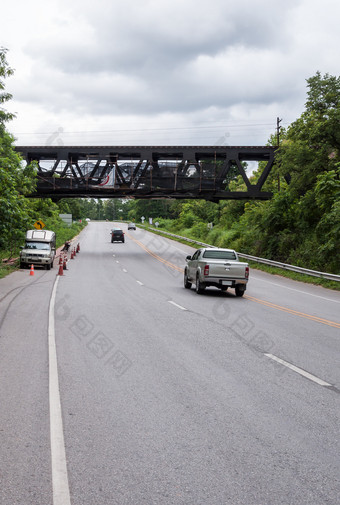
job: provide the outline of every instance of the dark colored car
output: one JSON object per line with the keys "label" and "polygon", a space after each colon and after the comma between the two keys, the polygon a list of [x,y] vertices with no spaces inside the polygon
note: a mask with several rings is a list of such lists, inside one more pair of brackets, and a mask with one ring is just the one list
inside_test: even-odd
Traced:
{"label": "dark colored car", "polygon": [[113,243],[115,241],[120,241],[124,243],[125,242],[124,233],[122,229],[118,228],[113,228],[111,231],[111,243]]}

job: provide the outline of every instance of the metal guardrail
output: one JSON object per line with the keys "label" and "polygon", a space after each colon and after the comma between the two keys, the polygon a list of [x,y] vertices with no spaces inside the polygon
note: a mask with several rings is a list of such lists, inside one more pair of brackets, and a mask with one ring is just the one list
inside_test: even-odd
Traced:
{"label": "metal guardrail", "polygon": [[238,253],[238,255],[242,258],[257,262],[266,264],[272,266],[278,267],[283,269],[292,271],[312,276],[340,282],[340,275],[322,272],[308,269],[284,263],[274,261],[256,257],[249,255]]}
{"label": "metal guardrail", "polygon": [[[296,272],[303,274],[321,278],[334,281],[340,282],[340,275],[316,271],[288,264],[266,259],[253,256],[241,253],[238,253],[238,256],[245,259],[275,267]],[[157,228],[154,230],[165,235],[182,240],[205,247],[215,247],[215,246],[201,242],[185,237],[173,234],[160,230]],[[147,226],[138,224],[138,226],[145,228]]]}

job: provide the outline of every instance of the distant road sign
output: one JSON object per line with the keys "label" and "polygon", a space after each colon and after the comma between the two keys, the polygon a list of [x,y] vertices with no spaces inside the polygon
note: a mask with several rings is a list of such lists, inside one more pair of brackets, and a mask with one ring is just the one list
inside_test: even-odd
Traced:
{"label": "distant road sign", "polygon": [[34,224],[34,227],[39,230],[43,229],[45,226],[45,225],[40,219],[38,222],[37,220]]}

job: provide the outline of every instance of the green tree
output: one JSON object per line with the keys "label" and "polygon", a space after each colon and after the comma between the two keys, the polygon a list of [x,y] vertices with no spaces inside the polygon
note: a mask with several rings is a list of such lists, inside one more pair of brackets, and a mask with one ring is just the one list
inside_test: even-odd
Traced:
{"label": "green tree", "polygon": [[180,214],[179,219],[180,223],[183,223],[184,228],[192,227],[197,221],[204,223],[205,227],[206,227],[208,223],[214,223],[218,222],[219,210],[218,206],[214,203],[202,200],[190,200],[183,204]]}
{"label": "green tree", "polygon": [[[277,158],[276,172],[282,176],[289,174],[291,178],[290,184],[283,183],[280,191],[275,187],[273,175],[270,184],[274,194],[272,200],[258,205],[254,212],[254,206],[247,204],[239,222],[247,242],[242,244],[255,254],[316,269],[333,271],[339,273],[340,260],[339,213],[339,178],[340,104],[340,79],[326,74],[322,76],[318,71],[316,75],[307,80],[307,98],[305,112],[281,134],[282,141]],[[253,240],[247,230],[252,229]]]}
{"label": "green tree", "polygon": [[129,220],[129,213],[131,206],[132,200],[113,198],[104,200],[104,215],[105,219],[112,221],[123,219],[124,220]]}
{"label": "green tree", "polygon": [[[282,129],[280,137],[281,140],[275,168],[267,179],[266,189],[273,191],[273,198],[268,201],[221,201],[217,207],[218,213],[211,220],[207,203],[187,202],[181,204],[179,217],[176,221],[178,231],[191,227],[185,231],[192,234],[200,233],[201,240],[223,246],[233,247],[242,252],[320,270],[333,272],[339,274],[340,268],[340,124],[340,78],[317,72],[315,76],[307,79],[307,95],[305,111],[286,129]],[[215,223],[214,229],[206,236],[206,228],[198,226],[207,218]],[[229,182],[230,189],[238,189],[243,182],[240,178],[233,176]],[[253,174],[251,181],[256,182],[263,167],[259,164],[259,170]],[[276,136],[272,135],[268,144],[276,144]]]}
{"label": "green tree", "polygon": [[0,110],[0,135],[2,134],[5,128],[5,123],[9,121],[15,117],[14,114],[9,113],[1,106],[12,98],[11,94],[4,91],[5,89],[5,84],[4,80],[13,74],[13,70],[8,65],[6,57],[7,49],[0,47],[0,105],[1,103]]}
{"label": "green tree", "polygon": [[[20,156],[15,152],[13,144],[14,140],[12,136],[6,131],[6,123],[12,119],[14,115],[6,112],[2,106],[0,109],[0,247],[10,249],[12,253],[18,242],[22,237],[24,231],[31,219],[31,210],[30,205],[25,196],[33,191],[35,182],[35,174],[33,166],[28,166],[23,170]],[[11,99],[11,95],[5,92],[5,84],[4,79],[12,75],[13,71],[8,65],[6,58],[6,49],[0,47],[0,103],[1,105]]]}
{"label": "green tree", "polygon": [[171,214],[171,210],[172,202],[167,200],[162,199],[154,200],[144,200],[142,199],[131,202],[129,212],[129,219],[133,219],[137,222],[140,222],[142,215],[147,219],[151,217],[155,219],[156,218],[169,218]]}
{"label": "green tree", "polygon": [[25,171],[21,167],[21,160],[19,155],[15,152],[12,144],[13,139],[4,129],[0,135],[0,248],[11,249],[12,254],[13,248],[22,237],[24,231],[31,219],[31,210],[29,202],[24,195],[33,190],[34,182],[33,175],[30,171],[29,166]]}
{"label": "green tree", "polygon": [[328,75],[321,76],[320,71],[314,76],[306,80],[308,89],[307,96],[306,109],[298,119],[290,125],[283,140],[278,159],[281,174],[289,173],[292,177],[290,188],[295,190],[298,195],[302,195],[315,185],[317,177],[320,173],[334,169],[339,160],[340,134],[340,78]]}
{"label": "green tree", "polygon": [[85,205],[85,199],[77,198],[72,198],[74,199],[68,198],[69,199],[61,199],[58,203],[59,210],[61,214],[71,214],[73,220],[78,220],[86,218]]}

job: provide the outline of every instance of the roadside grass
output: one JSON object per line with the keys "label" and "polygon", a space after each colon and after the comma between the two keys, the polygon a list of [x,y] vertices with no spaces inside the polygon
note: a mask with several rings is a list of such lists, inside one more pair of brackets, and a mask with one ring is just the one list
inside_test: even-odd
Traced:
{"label": "roadside grass", "polygon": [[20,259],[16,258],[9,259],[10,255],[11,254],[7,251],[0,251],[0,279],[3,278],[18,269],[19,264],[19,260]]}
{"label": "roadside grass", "polygon": [[[250,267],[254,269],[259,270],[275,275],[288,278],[297,281],[301,282],[320,286],[326,288],[334,290],[340,291],[340,282],[334,281],[329,280],[318,277],[311,276],[287,270],[280,268],[258,263],[253,261],[247,261]],[[246,261],[245,259],[241,261]]]}
{"label": "roadside grass", "polygon": [[[4,250],[0,250],[0,279],[5,277],[20,268],[19,253],[20,255],[20,248],[17,248],[13,253],[11,257],[11,252]],[[56,246],[57,248],[63,245],[67,240],[71,240],[77,236],[87,223],[75,223],[71,226],[62,225],[58,227],[54,226],[46,228],[56,230]]]}
{"label": "roadside grass", "polygon": [[[247,262],[252,269],[263,271],[275,275],[288,278],[296,281],[316,285],[333,290],[340,291],[340,282],[325,279],[283,269],[244,259],[240,259],[240,261]],[[195,246],[198,248],[202,246],[195,242],[190,242],[184,238],[180,239],[175,238],[165,235],[161,232],[156,230],[152,227],[145,225],[143,226],[137,225],[153,233],[184,244],[195,248]],[[216,247],[228,247],[225,245],[216,245]],[[184,262],[185,258],[183,258]]]}

